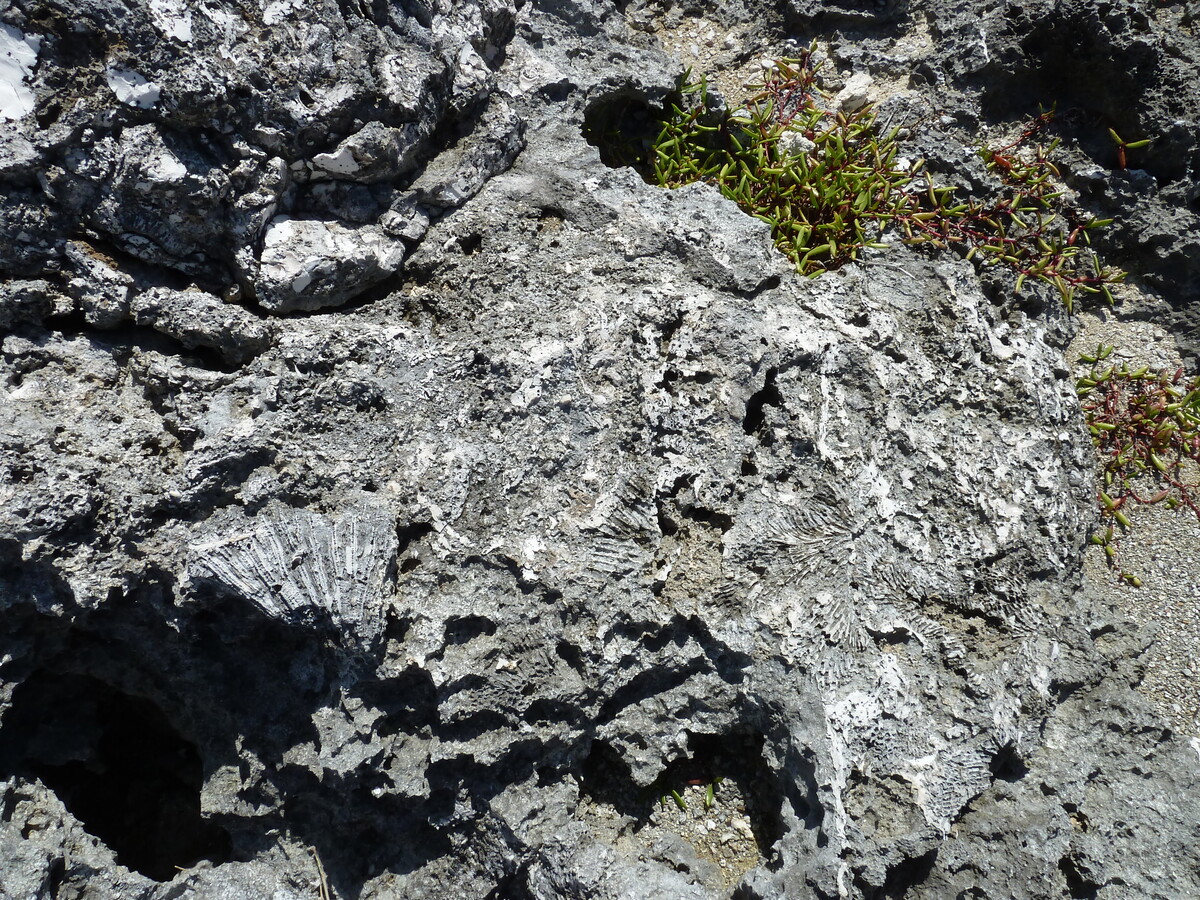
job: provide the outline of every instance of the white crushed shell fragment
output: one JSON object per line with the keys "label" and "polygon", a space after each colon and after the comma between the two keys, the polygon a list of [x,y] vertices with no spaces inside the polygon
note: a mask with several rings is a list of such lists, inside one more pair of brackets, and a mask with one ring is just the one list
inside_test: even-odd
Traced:
{"label": "white crushed shell fragment", "polygon": [[798,131],[785,131],[780,137],[778,143],[780,150],[789,155],[809,154],[816,149],[815,143]]}
{"label": "white crushed shell fragment", "polygon": [[42,38],[35,36],[27,36],[16,28],[8,25],[0,25],[0,120],[15,121],[33,111],[35,103],[34,93],[26,82],[36,64]]}
{"label": "white crushed shell fragment", "polygon": [[841,110],[848,113],[856,111],[861,108],[867,103],[870,90],[873,85],[873,80],[871,76],[863,71],[850,76],[842,90],[836,96],[835,101]]}
{"label": "white crushed shell fragment", "polygon": [[127,105],[145,109],[151,109],[160,99],[160,89],[158,85],[149,81],[138,72],[117,67],[110,67],[106,72],[106,82],[119,101]]}
{"label": "white crushed shell fragment", "polygon": [[157,28],[165,36],[179,41],[183,43],[190,43],[192,39],[192,14],[180,0],[150,0],[150,8]]}
{"label": "white crushed shell fragment", "polygon": [[349,147],[343,147],[333,153],[324,153],[316,155],[313,159],[313,165],[326,173],[340,175],[352,175],[360,169],[359,163],[355,159]]}
{"label": "white crushed shell fragment", "polygon": [[301,5],[297,0],[274,0],[268,3],[263,11],[263,24],[268,25],[278,24],[291,16]]}

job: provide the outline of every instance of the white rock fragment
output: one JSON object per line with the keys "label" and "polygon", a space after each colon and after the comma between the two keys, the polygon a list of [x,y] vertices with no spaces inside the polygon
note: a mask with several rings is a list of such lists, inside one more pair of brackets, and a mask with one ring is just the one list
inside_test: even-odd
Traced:
{"label": "white rock fragment", "polygon": [[870,90],[874,84],[871,76],[864,72],[859,72],[850,76],[842,90],[836,96],[835,101],[839,109],[847,113],[851,113],[861,108],[867,103]]}
{"label": "white rock fragment", "polygon": [[343,146],[334,152],[319,154],[313,158],[313,166],[328,175],[354,175],[360,168],[349,147]]}
{"label": "white rock fragment", "polygon": [[183,43],[190,43],[192,39],[192,16],[190,12],[181,0],[150,0],[150,9],[156,26],[164,36],[177,40]]}
{"label": "white rock fragment", "polygon": [[386,126],[378,122],[370,122],[356,133],[346,138],[334,151],[315,155],[312,160],[313,177],[331,177],[368,183],[392,177],[416,167],[416,154],[420,144],[419,130],[413,125],[397,128]]}
{"label": "white rock fragment", "polygon": [[815,143],[797,131],[785,131],[780,137],[778,142],[780,150],[789,155],[810,154],[816,147]]}
{"label": "white rock fragment", "polygon": [[263,22],[267,25],[276,25],[288,18],[301,7],[301,3],[296,0],[273,0],[265,6],[263,13]]}
{"label": "white rock fragment", "polygon": [[398,269],[406,253],[405,246],[376,226],[349,227],[339,223],[277,216],[267,227],[255,282],[259,301],[265,308],[277,312],[310,310],[339,305]]}
{"label": "white rock fragment", "polygon": [[26,82],[36,64],[42,38],[35,36],[27,36],[18,29],[8,25],[0,25],[0,120],[16,121],[34,110],[34,93]]}
{"label": "white rock fragment", "polygon": [[127,105],[145,109],[151,109],[160,99],[160,88],[157,84],[150,82],[138,72],[120,67],[110,66],[106,72],[106,82],[119,101]]}

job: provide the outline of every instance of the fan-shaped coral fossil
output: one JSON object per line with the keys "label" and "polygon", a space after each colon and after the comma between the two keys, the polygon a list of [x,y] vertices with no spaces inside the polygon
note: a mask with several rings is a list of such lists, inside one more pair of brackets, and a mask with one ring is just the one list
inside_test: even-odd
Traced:
{"label": "fan-shaped coral fossil", "polygon": [[335,523],[315,512],[278,506],[257,516],[250,529],[192,547],[193,561],[189,569],[192,579],[215,581],[225,589],[246,600],[267,615],[293,625],[318,629],[331,625],[341,636],[343,643],[367,650],[376,644],[383,631],[389,566],[397,553],[397,541],[391,517],[379,510],[352,510]]}

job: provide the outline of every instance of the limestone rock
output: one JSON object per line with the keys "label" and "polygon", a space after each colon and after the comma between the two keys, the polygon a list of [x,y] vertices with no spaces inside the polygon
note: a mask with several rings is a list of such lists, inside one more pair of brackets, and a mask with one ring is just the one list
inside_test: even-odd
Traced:
{"label": "limestone rock", "polygon": [[279,216],[269,223],[263,237],[263,248],[253,280],[258,303],[271,312],[282,313],[339,305],[398,270],[407,252],[404,244],[391,238],[383,229],[375,226],[347,227],[339,223]]}
{"label": "limestone rock", "polygon": [[[784,56],[816,35],[832,79],[872,78],[884,121],[939,181],[997,199],[1007,188],[982,165],[977,143],[1017,131],[1036,103],[1060,101],[1061,176],[1084,210],[1124,222],[1094,236],[1096,249],[1142,282],[1144,316],[1171,324],[1183,351],[1193,346],[1197,46],[1186,5],[1029,2],[1005,5],[809,2],[675,4],[582,1],[13,0],[1,14],[0,106],[24,110],[0,134],[0,890],[39,897],[317,897],[404,898],[1027,898],[1200,897],[1200,766],[1192,736],[1173,735],[1133,691],[1146,639],[1082,586],[1081,559],[1096,520],[1093,454],[1064,351],[1077,326],[1050,289],[1013,286],[959,253],[894,240],[818,280],[799,277],[773,245],[770,229],[702,182],[666,191],[623,164],[647,149],[682,67],[664,48],[697,46],[733,109],[746,61]],[[1128,139],[1155,140],[1121,172],[1098,116]]]}

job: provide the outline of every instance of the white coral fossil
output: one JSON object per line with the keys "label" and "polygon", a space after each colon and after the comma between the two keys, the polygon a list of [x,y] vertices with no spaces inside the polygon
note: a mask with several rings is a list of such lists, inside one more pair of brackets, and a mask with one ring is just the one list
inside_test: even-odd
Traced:
{"label": "white coral fossil", "polygon": [[347,643],[369,650],[383,634],[389,569],[398,549],[392,517],[379,510],[348,510],[337,523],[315,512],[278,506],[255,517],[251,528],[211,542],[192,546],[193,558],[189,571],[193,579],[213,580],[268,615],[293,625],[315,628],[331,623]]}

